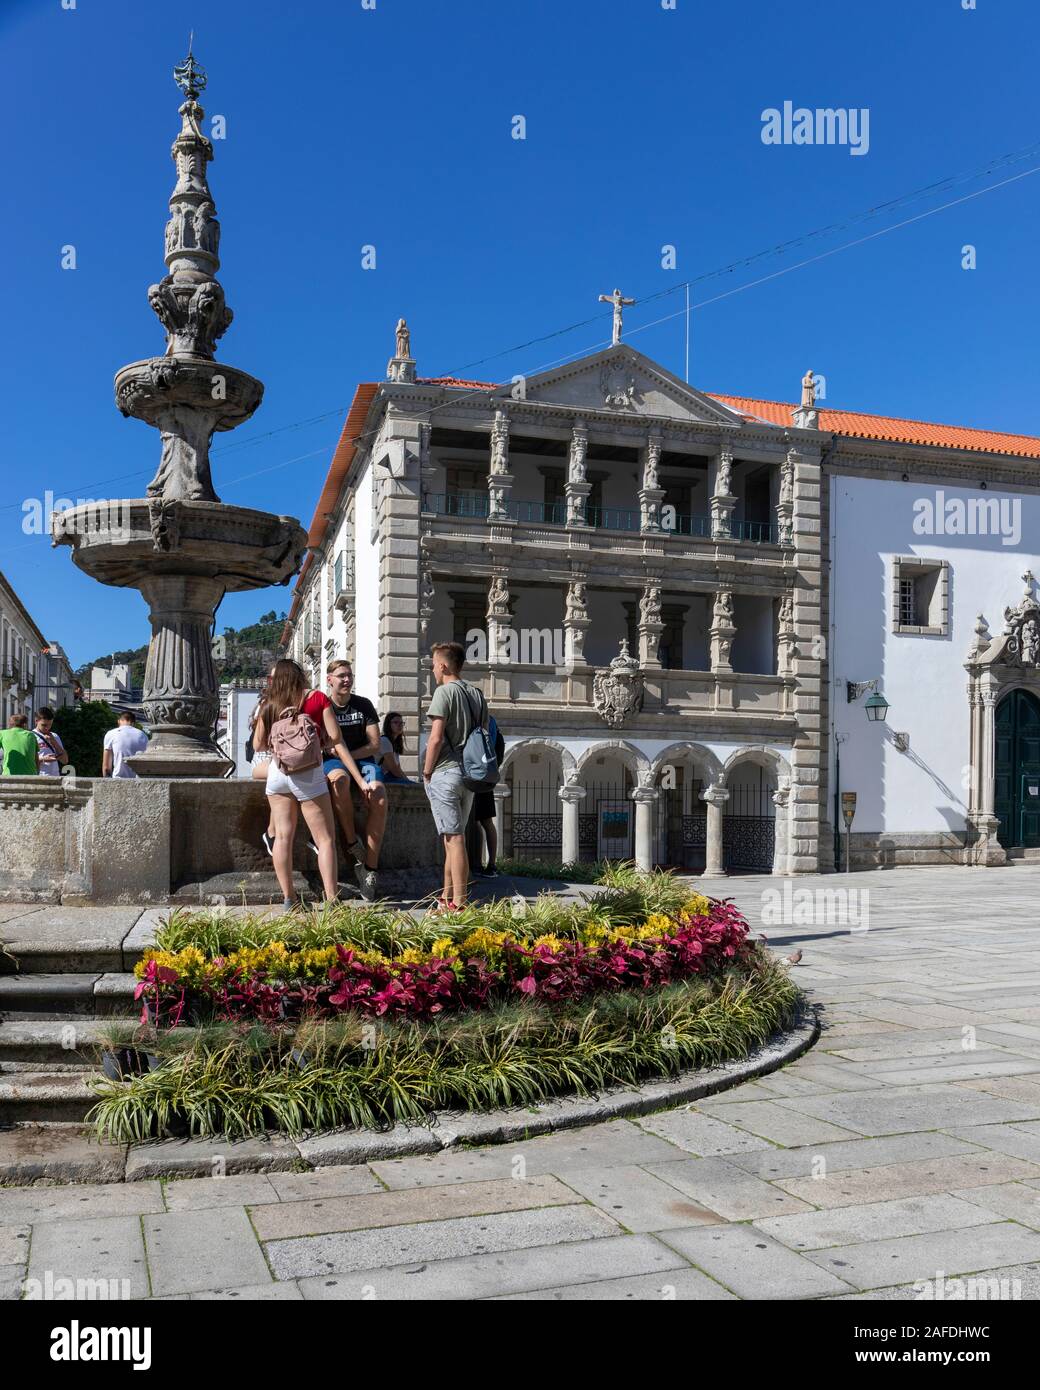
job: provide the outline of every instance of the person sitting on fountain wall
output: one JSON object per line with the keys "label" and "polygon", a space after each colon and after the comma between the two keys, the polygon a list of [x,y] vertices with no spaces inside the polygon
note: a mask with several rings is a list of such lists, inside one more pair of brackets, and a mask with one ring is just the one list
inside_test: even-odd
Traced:
{"label": "person sitting on fountain wall", "polygon": [[398,758],[406,752],[404,737],[404,718],[399,712],[390,712],[383,721],[383,732],[380,742],[381,751],[380,762],[385,782],[409,785],[417,785],[404,774]]}
{"label": "person sitting on fountain wall", "polygon": [[324,765],[335,811],[344,835],[348,851],[358,861],[355,869],[356,879],[363,897],[370,901],[376,897],[379,858],[386,825],[388,804],[383,775],[378,759],[381,752],[378,714],[369,699],[352,693],[353,671],[350,661],[339,659],[331,661],[326,670],[329,695],[315,691],[308,698],[302,709],[318,722],[325,709],[331,709],[344,744],[348,748],[371,789],[367,805],[366,844],[362,846],[356,836],[350,786],[347,780],[348,770],[338,758],[327,753]]}
{"label": "person sitting on fountain wall", "polygon": [[[287,911],[300,904],[293,881],[293,846],[300,809],[318,852],[318,863],[327,902],[338,897],[338,871],[333,814],[328,784],[321,764],[295,772],[283,771],[272,756],[265,786],[275,831],[273,861]],[[268,733],[287,710],[294,709],[309,716],[317,726],[324,746],[333,750],[346,774],[353,778],[365,796],[371,790],[345,744],[327,699],[317,716],[310,716],[307,706],[315,708],[309,686],[303,669],[294,661],[285,659],[277,661],[267,684],[264,700],[253,728],[254,748],[263,751],[269,748]]]}
{"label": "person sitting on fountain wall", "polygon": [[0,754],[3,760],[1,776],[27,776],[36,775],[38,771],[37,743],[33,734],[28,728],[28,716],[22,712],[10,715],[8,728],[0,733]]}
{"label": "person sitting on fountain wall", "polygon": [[132,779],[139,776],[126,760],[131,757],[144,752],[148,746],[148,736],[136,727],[136,717],[132,711],[126,710],[119,713],[116,729],[110,729],[103,737],[103,776],[118,779]]}

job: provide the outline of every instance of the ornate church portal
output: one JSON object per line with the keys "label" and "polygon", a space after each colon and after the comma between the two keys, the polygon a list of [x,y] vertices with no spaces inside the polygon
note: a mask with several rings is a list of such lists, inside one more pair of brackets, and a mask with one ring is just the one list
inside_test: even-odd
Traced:
{"label": "ornate church portal", "polygon": [[999,637],[991,637],[983,614],[978,616],[975,639],[967,663],[971,717],[971,777],[969,819],[977,834],[972,856],[974,863],[990,865],[1005,863],[1007,850],[1040,847],[1040,604],[1034,595],[1035,578],[1029,571],[1023,576],[1026,592],[1017,606],[1005,608],[1005,630]]}

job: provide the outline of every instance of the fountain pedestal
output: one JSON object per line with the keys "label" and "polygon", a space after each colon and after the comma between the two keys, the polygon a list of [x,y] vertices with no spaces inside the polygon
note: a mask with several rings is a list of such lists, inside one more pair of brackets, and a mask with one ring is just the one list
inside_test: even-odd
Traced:
{"label": "fountain pedestal", "polygon": [[179,108],[181,128],[170,150],[177,172],[165,237],[166,276],[148,289],[148,301],[166,331],[166,354],[127,364],[115,377],[117,408],[160,432],[162,459],[145,497],[73,507],[52,516],[52,543],[71,545],[76,566],[104,585],[137,588],[148,603],[152,633],[146,668],[143,706],[151,737],[148,749],[128,762],[141,777],[221,777],[233,765],[213,741],[220,700],[211,649],[216,611],[225,593],[287,583],[300,566],[308,540],[297,520],[221,503],[212,485],[209,450],[213,433],[232,429],[251,417],[262,401],[263,383],[245,372],[215,360],[216,344],[233,320],[217,277],[221,231],[206,174],[214,149],[202,129],[204,112],[198,101],[207,79],[191,53],[173,74],[186,99]]}

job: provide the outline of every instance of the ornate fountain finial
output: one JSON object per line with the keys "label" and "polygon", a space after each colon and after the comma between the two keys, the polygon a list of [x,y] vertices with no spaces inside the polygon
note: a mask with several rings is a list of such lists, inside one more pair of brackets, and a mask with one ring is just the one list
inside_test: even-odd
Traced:
{"label": "ornate fountain finial", "polygon": [[184,61],[174,69],[173,75],[175,80],[189,100],[193,101],[197,99],[206,86],[207,82],[205,71],[195,60],[192,52],[193,42],[193,30],[190,35],[188,55]]}

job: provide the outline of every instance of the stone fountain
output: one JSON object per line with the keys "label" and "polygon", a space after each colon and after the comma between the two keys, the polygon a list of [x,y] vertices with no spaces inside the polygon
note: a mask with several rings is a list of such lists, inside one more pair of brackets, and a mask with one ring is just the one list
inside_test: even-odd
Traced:
{"label": "stone fountain", "polygon": [[263,384],[245,372],[215,361],[215,346],[233,320],[217,277],[220,228],[206,174],[214,147],[202,131],[204,112],[198,101],[207,81],[191,53],[173,74],[186,99],[178,109],[182,124],[171,150],[177,174],[165,236],[166,277],[148,289],[149,302],[166,331],[166,354],[129,364],[115,375],[115,398],[120,411],[160,430],[161,463],[143,498],[73,507],[52,516],[52,543],[72,546],[74,564],[101,583],[138,589],[148,604],[152,632],[145,674],[143,704],[152,739],[147,750],[130,761],[143,777],[222,777],[232,765],[213,741],[219,701],[211,648],[216,611],[225,593],[288,583],[301,564],[308,538],[296,519],[222,503],[213,488],[208,451],[214,432],[231,430],[252,416],[262,401]]}

